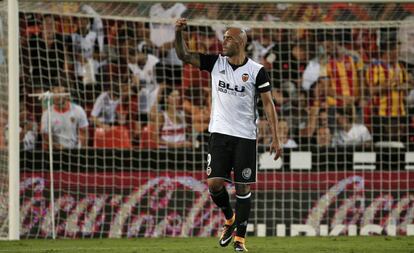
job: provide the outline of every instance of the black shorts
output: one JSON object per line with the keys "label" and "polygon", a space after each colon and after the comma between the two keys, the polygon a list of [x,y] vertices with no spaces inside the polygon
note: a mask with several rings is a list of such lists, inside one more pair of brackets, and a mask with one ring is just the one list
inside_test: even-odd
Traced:
{"label": "black shorts", "polygon": [[[256,163],[256,140],[254,140],[236,137],[218,133],[212,133],[209,142],[209,153],[207,159],[207,172],[208,178],[221,178],[231,182],[244,184],[248,184],[256,182],[256,170],[257,172]],[[231,173],[232,169],[234,173],[234,180],[231,180]]]}

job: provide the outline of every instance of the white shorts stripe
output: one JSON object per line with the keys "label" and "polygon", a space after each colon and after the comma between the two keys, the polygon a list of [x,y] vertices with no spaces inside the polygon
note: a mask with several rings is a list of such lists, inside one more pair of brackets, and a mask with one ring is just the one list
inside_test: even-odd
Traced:
{"label": "white shorts stripe", "polygon": [[265,83],[260,85],[259,84],[258,88],[263,88],[268,86],[271,84],[268,82]]}
{"label": "white shorts stripe", "polygon": [[242,199],[246,199],[251,197],[251,192],[247,194],[248,195],[242,196],[236,195],[236,198]]}

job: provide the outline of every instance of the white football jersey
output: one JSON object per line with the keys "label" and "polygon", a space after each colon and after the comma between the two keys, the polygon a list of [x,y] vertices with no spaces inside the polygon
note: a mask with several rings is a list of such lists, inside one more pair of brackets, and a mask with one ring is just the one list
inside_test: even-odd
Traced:
{"label": "white football jersey", "polygon": [[171,143],[176,143],[183,142],[186,140],[185,129],[185,118],[184,111],[179,111],[177,112],[178,116],[181,120],[182,123],[174,123],[172,119],[168,116],[168,113],[164,111],[163,113],[164,119],[164,123],[161,130],[160,137],[163,141]]}
{"label": "white football jersey", "polygon": [[[52,131],[53,141],[60,144],[64,147],[69,149],[74,148],[80,147],[78,132],[80,128],[84,128],[88,126],[88,122],[86,114],[82,107],[75,104],[71,103],[69,109],[63,112],[58,111],[53,107],[51,111],[51,115]],[[49,115],[48,110],[45,110],[42,115],[41,124],[41,132],[47,135],[48,131],[48,119]]]}
{"label": "white football jersey", "polygon": [[108,92],[104,92],[99,95],[99,96],[94,104],[91,114],[91,116],[96,117],[98,117],[101,122],[105,124],[108,124],[115,123],[116,119],[116,109],[120,102],[119,98],[115,100],[111,98]]}
{"label": "white football jersey", "polygon": [[149,113],[152,107],[157,100],[158,92],[159,87],[156,80],[155,71],[155,67],[159,60],[157,57],[149,53],[147,60],[145,64],[142,68],[137,64],[128,64],[128,67],[131,73],[136,76],[140,79],[140,90],[138,95],[139,97],[139,111],[143,113]]}
{"label": "white football jersey", "polygon": [[74,33],[71,35],[72,39],[72,43],[74,44],[76,52],[81,52],[83,57],[87,59],[93,58],[94,49],[95,43],[97,39],[97,33],[93,31],[89,31],[85,36],[83,36],[77,33]]}
{"label": "white football jersey", "polygon": [[[172,24],[165,23],[150,22],[150,39],[152,43],[158,47],[161,47],[163,44],[174,41],[175,37],[175,26]],[[157,3],[152,5],[149,11],[149,15],[152,20],[156,20],[157,18],[166,19],[176,19],[180,17],[188,9],[185,5],[181,3],[176,3],[166,10],[161,3]]]}
{"label": "white football jersey", "polygon": [[219,55],[206,55],[200,54],[200,69],[209,71],[211,73],[212,105],[209,128],[209,132],[214,133],[219,133],[249,139],[257,139],[257,122],[258,118],[257,105],[257,96],[263,92],[267,92],[271,90],[270,80],[263,66],[248,58],[245,61],[242,65],[236,66],[229,63],[227,57]]}

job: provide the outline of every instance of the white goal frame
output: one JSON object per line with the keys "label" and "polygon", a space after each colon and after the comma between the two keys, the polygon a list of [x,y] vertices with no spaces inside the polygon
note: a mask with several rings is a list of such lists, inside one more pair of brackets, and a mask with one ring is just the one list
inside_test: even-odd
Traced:
{"label": "white goal frame", "polygon": [[9,124],[8,139],[8,159],[9,191],[9,206],[8,210],[9,226],[8,236],[9,240],[20,240],[20,206],[19,193],[20,189],[19,185],[20,179],[19,129],[19,26],[18,19],[19,15],[18,10],[18,0],[7,0],[8,38],[8,55],[7,59],[8,69],[8,120]]}
{"label": "white goal frame", "polygon": [[[8,240],[19,240],[21,227],[20,222],[20,164],[19,129],[19,117],[20,111],[19,104],[20,100],[19,87],[19,2],[29,2],[32,0],[7,0],[7,22],[8,26],[7,33],[7,41],[8,93],[8,139],[8,193]],[[301,0],[290,0],[286,1],[270,0],[262,0],[259,2],[268,3],[276,3],[280,2],[295,3],[338,3],[344,1],[336,0],[321,0],[317,1]],[[226,2],[257,3],[257,0],[235,0],[237,1],[225,0],[214,1],[208,0],[182,0],[177,2],[198,2],[202,3],[217,2]],[[366,0],[348,0],[347,2],[351,3],[388,2],[383,0],[378,1]],[[109,0],[69,0],[73,2],[114,2]],[[118,2],[155,2],[148,0],[118,0]],[[167,0],[158,0],[157,2],[174,2]],[[57,2],[65,2],[62,0],[54,0]],[[55,238],[55,232],[53,232],[53,238]],[[373,24],[378,24],[378,22],[373,22]]]}

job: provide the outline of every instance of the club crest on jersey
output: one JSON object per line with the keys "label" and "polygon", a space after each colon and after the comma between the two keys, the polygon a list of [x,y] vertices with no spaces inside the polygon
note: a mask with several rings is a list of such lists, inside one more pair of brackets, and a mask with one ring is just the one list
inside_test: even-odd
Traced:
{"label": "club crest on jersey", "polygon": [[75,123],[76,120],[75,117],[70,117],[70,121],[73,123]]}
{"label": "club crest on jersey", "polygon": [[244,169],[243,169],[242,173],[242,177],[247,180],[248,178],[249,180],[252,174],[252,170],[250,168],[246,168]]}
{"label": "club crest on jersey", "polygon": [[242,80],[243,82],[247,82],[249,78],[249,75],[246,73],[245,72],[242,76]]}

